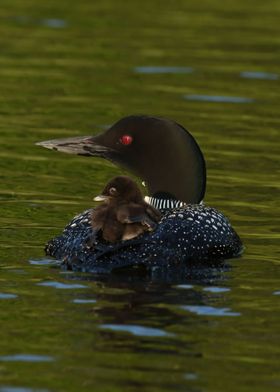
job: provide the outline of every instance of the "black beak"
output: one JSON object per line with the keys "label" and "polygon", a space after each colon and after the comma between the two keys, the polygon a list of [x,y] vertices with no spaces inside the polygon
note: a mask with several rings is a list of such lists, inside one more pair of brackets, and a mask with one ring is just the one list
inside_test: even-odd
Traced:
{"label": "black beak", "polygon": [[95,137],[89,136],[84,136],[80,137],[68,138],[51,140],[35,143],[38,145],[48,149],[54,150],[71,154],[87,156],[95,156],[106,157],[107,153],[112,150],[107,147],[103,146],[95,142]]}

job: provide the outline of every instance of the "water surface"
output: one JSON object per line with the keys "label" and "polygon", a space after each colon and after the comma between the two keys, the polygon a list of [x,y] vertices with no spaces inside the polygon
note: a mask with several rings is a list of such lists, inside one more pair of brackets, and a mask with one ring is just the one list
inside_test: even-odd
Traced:
{"label": "water surface", "polygon": [[[43,391],[101,391],[145,391],[236,392],[280,391],[279,362],[279,211],[279,77],[279,23],[280,3],[275,0],[248,2],[239,0],[222,4],[216,0],[159,2],[120,2],[64,1],[5,0],[1,2],[0,107],[1,148],[0,227],[1,308],[0,391],[26,392]],[[223,268],[187,271],[184,275],[156,273],[151,276],[117,275],[103,277],[61,272],[57,265],[44,257],[44,243],[59,232],[74,215],[91,206],[93,196],[99,193],[106,181],[123,171],[106,161],[65,155],[41,149],[34,145],[36,141],[61,137],[96,134],[122,117],[133,113],[144,113],[170,117],[188,128],[199,142],[207,160],[208,182],[205,202],[223,211],[230,219],[245,243],[246,253],[241,259],[231,260]],[[246,97],[250,102],[219,99],[209,101],[209,97]],[[184,96],[204,97],[208,99],[184,99]]]}

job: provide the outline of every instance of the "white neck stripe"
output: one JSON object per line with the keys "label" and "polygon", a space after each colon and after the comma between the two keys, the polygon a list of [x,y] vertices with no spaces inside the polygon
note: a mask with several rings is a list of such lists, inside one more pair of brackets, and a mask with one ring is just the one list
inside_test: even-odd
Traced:
{"label": "white neck stripe", "polygon": [[167,199],[160,199],[148,196],[145,196],[144,200],[149,204],[158,209],[172,209],[182,207],[184,207],[188,204],[179,200]]}

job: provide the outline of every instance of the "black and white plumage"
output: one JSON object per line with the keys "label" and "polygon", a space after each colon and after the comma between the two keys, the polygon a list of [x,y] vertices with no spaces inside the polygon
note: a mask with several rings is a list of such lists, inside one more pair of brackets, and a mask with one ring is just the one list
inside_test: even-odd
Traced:
{"label": "black and white plumage", "polygon": [[171,211],[165,211],[162,219],[155,230],[151,233],[145,233],[135,239],[110,245],[100,241],[92,246],[87,245],[92,235],[91,215],[93,210],[88,210],[77,216],[67,225],[61,236],[55,238],[48,243],[46,247],[47,254],[63,261],[64,267],[85,272],[109,272],[116,268],[142,264],[149,268],[156,266],[160,267],[173,266],[177,264],[193,262],[213,263],[217,261],[239,256],[242,251],[242,244],[237,234],[231,226],[227,218],[216,209],[202,205],[191,205]]}
{"label": "black and white plumage", "polygon": [[205,194],[206,180],[206,169],[203,155],[193,136],[180,125],[170,120],[147,116],[129,116],[119,121],[101,135],[46,141],[38,144],[50,149],[87,156],[98,156],[112,161],[130,170],[146,183],[149,193],[147,201],[156,208],[161,210],[163,217],[153,232],[145,232],[136,238],[111,244],[98,239],[92,244],[90,240],[94,234],[91,222],[92,210],[88,210],[77,216],[68,224],[61,235],[51,240],[46,247],[46,254],[63,261],[63,265],[69,269],[92,272],[109,272],[116,268],[142,264],[149,268],[155,266],[159,267],[201,262],[214,264],[226,259],[239,256],[243,249],[242,242],[226,217],[216,209],[200,204]]}
{"label": "black and white plumage", "polygon": [[145,196],[144,200],[148,203],[152,205],[154,208],[166,210],[176,209],[177,208],[184,207],[187,205],[186,203],[179,200],[167,199],[160,199],[152,197],[146,196]]}

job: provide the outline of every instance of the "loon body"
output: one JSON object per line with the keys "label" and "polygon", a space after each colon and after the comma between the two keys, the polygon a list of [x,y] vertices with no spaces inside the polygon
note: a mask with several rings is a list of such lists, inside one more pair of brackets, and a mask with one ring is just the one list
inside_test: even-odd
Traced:
{"label": "loon body", "polygon": [[206,169],[202,152],[192,135],[180,125],[170,120],[147,116],[130,116],[120,120],[105,132],[96,136],[91,136],[53,140],[39,143],[43,147],[74,154],[88,156],[98,156],[114,162],[131,171],[145,182],[150,195],[144,199],[164,215],[153,232],[143,232],[138,236],[129,240],[110,243],[102,240],[90,241],[95,231],[92,223],[93,209],[84,212],[74,218],[65,228],[62,234],[49,242],[46,247],[47,255],[60,259],[68,269],[96,272],[108,272],[116,268],[142,264],[148,267],[159,266],[169,266],[191,262],[217,263],[221,260],[239,256],[243,248],[239,237],[232,227],[228,219],[220,212],[201,203],[205,193],[206,181]]}
{"label": "loon body", "polygon": [[[138,186],[133,180],[126,176],[118,176],[110,180],[100,195],[94,198],[95,201],[103,201],[104,203],[93,210],[91,218],[92,228],[97,233],[93,237],[94,240],[99,231],[101,231],[102,238],[108,242],[113,243],[122,240],[128,240],[134,238],[147,231],[152,231],[161,217],[160,212],[145,202]],[[95,243],[92,240],[92,245]]]}

